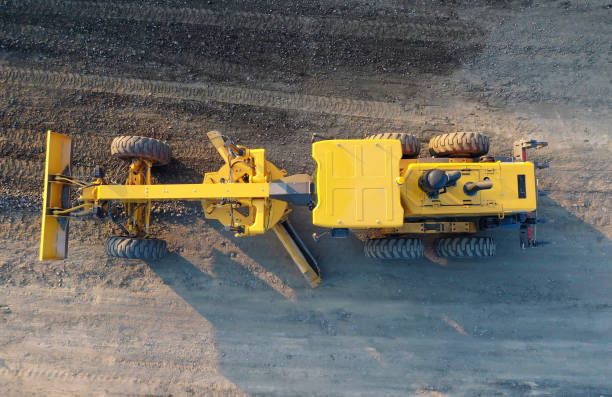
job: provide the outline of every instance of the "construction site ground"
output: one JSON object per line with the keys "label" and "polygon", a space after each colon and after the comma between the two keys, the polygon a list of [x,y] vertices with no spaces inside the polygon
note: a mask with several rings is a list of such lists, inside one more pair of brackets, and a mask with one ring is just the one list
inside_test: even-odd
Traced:
{"label": "construction site ground", "polygon": [[[282,396],[521,396],[525,395],[612,396],[612,272],[611,268],[612,102],[612,3],[608,0],[432,2],[333,0],[282,2],[260,1],[106,1],[0,0],[0,396],[139,395]],[[105,166],[111,178],[119,178],[126,166],[110,157],[110,141],[117,135],[141,135],[162,139],[173,147],[173,161],[153,174],[159,183],[197,183],[222,162],[204,134],[215,128],[246,147],[265,147],[269,159],[290,173],[313,172],[310,143],[313,132],[328,138],[360,138],[382,131],[411,132],[421,140],[425,154],[428,138],[443,132],[476,131],[490,135],[492,155],[511,155],[512,141],[525,137],[548,141],[549,147],[528,155],[551,166],[538,172],[541,189],[551,192],[540,200],[540,215],[555,221],[538,227],[538,238],[551,244],[521,252],[517,230],[497,231],[497,257],[489,261],[423,259],[412,262],[379,262],[363,257],[360,232],[343,241],[324,237],[316,244],[309,236],[315,232],[308,209],[295,209],[290,218],[320,263],[323,281],[318,289],[309,288],[273,234],[236,239],[217,224],[205,220],[198,203],[181,202],[154,205],[155,234],[167,240],[172,252],[166,259],[154,263],[106,258],[103,241],[117,232],[107,221],[71,220],[69,259],[62,261],[37,261],[46,130],[69,134],[74,140],[73,174],[90,177],[96,164]]]}

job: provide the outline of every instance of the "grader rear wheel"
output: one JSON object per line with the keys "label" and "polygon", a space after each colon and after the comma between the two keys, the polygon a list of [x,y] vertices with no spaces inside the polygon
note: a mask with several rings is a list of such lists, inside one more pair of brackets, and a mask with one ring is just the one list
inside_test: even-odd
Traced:
{"label": "grader rear wheel", "polygon": [[435,250],[436,256],[443,258],[479,258],[495,256],[496,250],[495,241],[489,237],[464,236],[464,237],[441,238],[435,241]]}
{"label": "grader rear wheel", "polygon": [[416,136],[410,135],[406,133],[378,133],[380,134],[371,135],[365,138],[368,139],[395,139],[400,140],[402,147],[402,158],[415,158],[419,155],[420,149],[420,142]]}
{"label": "grader rear wheel", "polygon": [[448,133],[435,136],[429,141],[429,151],[432,156],[437,157],[479,157],[488,153],[489,147],[489,138],[482,134],[471,132],[456,132],[454,133]]}
{"label": "grader rear wheel", "polygon": [[366,257],[378,259],[415,259],[423,257],[424,253],[424,247],[423,243],[420,239],[400,238],[382,238],[378,239],[371,239],[366,241],[364,247],[364,252]]}
{"label": "grader rear wheel", "polygon": [[171,151],[170,147],[161,141],[153,138],[134,136],[121,136],[113,139],[111,146],[111,154],[115,157],[126,160],[137,158],[143,158],[152,161],[154,165],[165,165],[169,163],[171,156]]}
{"label": "grader rear wheel", "polygon": [[147,261],[153,261],[161,259],[168,254],[166,242],[164,240],[156,239],[135,238],[122,236],[115,236],[109,238],[106,243],[105,248],[107,255],[118,258],[131,259],[139,259]]}

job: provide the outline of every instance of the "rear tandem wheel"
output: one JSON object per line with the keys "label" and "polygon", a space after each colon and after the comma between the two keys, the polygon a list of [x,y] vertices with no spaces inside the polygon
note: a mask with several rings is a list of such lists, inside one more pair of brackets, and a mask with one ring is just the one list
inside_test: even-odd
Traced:
{"label": "rear tandem wheel", "polygon": [[442,258],[478,258],[491,257],[495,256],[496,250],[495,241],[490,237],[463,236],[459,237],[441,238],[436,240],[435,245],[435,255]]}
{"label": "rear tandem wheel", "polygon": [[479,133],[469,132],[455,132],[453,133],[447,133],[434,136],[429,142],[429,151],[432,156],[437,157],[469,157],[471,158],[483,156],[488,153],[490,144],[488,137]]}
{"label": "rear tandem wheel", "polygon": [[422,241],[417,238],[380,238],[376,239],[370,239],[365,242],[364,247],[364,252],[366,257],[378,259],[417,259],[424,256],[424,246]]}
{"label": "rear tandem wheel", "polygon": [[420,142],[418,138],[414,136],[407,133],[378,133],[378,134],[367,136],[366,139],[396,139],[400,141],[402,149],[402,159],[417,158],[420,152]]}

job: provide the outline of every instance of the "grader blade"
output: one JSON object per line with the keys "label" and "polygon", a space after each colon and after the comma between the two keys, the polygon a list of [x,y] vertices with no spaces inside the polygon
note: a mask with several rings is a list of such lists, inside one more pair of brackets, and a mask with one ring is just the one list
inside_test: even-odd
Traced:
{"label": "grader blade", "polygon": [[296,265],[311,287],[315,288],[320,284],[321,280],[320,273],[317,261],[300,238],[295,230],[288,220],[286,220],[276,224],[273,228],[274,231],[277,236],[290,255]]}
{"label": "grader blade", "polygon": [[54,211],[67,209],[70,205],[70,199],[71,183],[65,183],[66,177],[70,177],[71,173],[70,169],[72,149],[72,140],[68,136],[48,131],[44,183],[40,255],[40,260],[63,259],[67,257],[69,222],[69,217],[53,215]]}

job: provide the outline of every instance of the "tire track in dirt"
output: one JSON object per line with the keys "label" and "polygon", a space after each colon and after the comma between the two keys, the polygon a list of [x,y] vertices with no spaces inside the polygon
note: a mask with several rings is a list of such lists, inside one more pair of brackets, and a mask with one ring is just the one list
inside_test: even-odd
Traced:
{"label": "tire track in dirt", "polygon": [[[6,158],[0,158],[0,180],[13,181],[12,185],[16,185],[14,182],[32,179],[38,184],[40,185],[40,190],[42,190],[43,173],[44,165],[44,161],[34,160],[25,160]],[[93,166],[88,167],[72,166],[72,174],[75,176],[84,176],[93,174],[89,171],[93,170]]]}
{"label": "tire track in dirt", "polygon": [[[39,203],[42,199],[44,168],[44,160],[39,160],[35,159],[29,160],[14,159],[5,157],[0,157],[0,197],[11,197],[24,198],[26,203]],[[93,166],[89,167],[72,166],[72,175],[79,177],[84,177],[93,175]]]}
{"label": "tire track in dirt", "polygon": [[76,373],[69,371],[43,368],[32,365],[27,365],[14,369],[5,368],[7,367],[0,368],[0,376],[24,378],[35,378],[58,379],[70,381],[84,380],[94,382],[101,382],[135,383],[133,384],[145,383],[143,379],[122,376],[118,374],[107,375],[86,373],[82,372]]}
{"label": "tire track in dirt", "polygon": [[22,181],[26,179],[34,178],[39,181],[42,187],[43,163],[36,160],[23,160],[7,158],[0,158],[0,181]]}
{"label": "tire track in dirt", "polygon": [[[13,161],[36,161],[43,163],[45,158],[46,142],[46,130],[16,129],[7,128],[5,129],[0,129],[0,160]],[[101,158],[100,154],[109,155],[109,151],[111,136],[102,135],[96,134],[89,134],[85,140],[75,140],[73,144],[73,169],[76,170],[75,164],[82,170],[81,164],[89,165]],[[65,131],[56,131],[55,128],[50,128],[51,131],[60,132]],[[0,169],[0,175],[5,173]]]}
{"label": "tire track in dirt", "polygon": [[0,158],[7,157],[18,159],[30,159],[38,157],[43,159],[44,155],[46,142],[44,136],[40,131],[35,131],[30,129],[10,128],[0,128]]}
{"label": "tire track in dirt", "polygon": [[[43,47],[51,53],[64,55],[79,54],[74,47],[77,46],[82,49],[88,47],[107,48],[108,44],[108,39],[103,37],[98,37],[76,33],[67,38],[60,30],[51,28],[24,24],[9,23],[4,25],[0,33],[0,40],[12,41],[18,38],[20,47],[24,45],[39,49]],[[221,61],[214,61],[207,58],[203,59],[194,59],[188,66],[196,66],[204,70],[225,75],[252,76],[259,78],[263,78],[269,75],[265,68],[255,65],[247,67],[243,65]],[[132,54],[129,47],[113,48],[117,53],[114,55],[124,57]]]}
{"label": "tire track in dirt", "polygon": [[18,69],[10,67],[0,67],[0,82],[7,84],[17,84],[51,88],[70,89],[126,95],[153,96],[183,100],[200,101],[206,102],[210,101],[259,107],[347,116],[401,120],[408,120],[409,116],[400,105],[386,102],[356,100],[344,98],[304,95],[275,91],[225,86],[213,84],[192,84],[89,75]]}
{"label": "tire track in dirt", "polygon": [[5,210],[12,211],[28,208],[36,208],[41,206],[42,200],[44,162],[35,160],[20,160],[0,157],[0,212]]}
{"label": "tire track in dirt", "polygon": [[302,16],[291,16],[276,14],[267,14],[251,12],[241,12],[223,13],[205,9],[158,7],[153,6],[145,7],[133,4],[114,4],[52,0],[23,0],[12,8],[30,15],[65,15],[77,18],[91,18],[133,20],[146,22],[177,23],[196,25],[205,25],[248,29],[262,31],[278,29],[306,34],[324,34],[334,36],[352,36],[357,37],[397,39],[403,40],[412,39],[440,41],[455,40],[453,36],[459,34],[468,36],[478,33],[476,29],[467,27],[458,23],[446,23],[442,25],[413,22],[385,22],[373,20],[353,20],[325,17],[318,18]]}
{"label": "tire track in dirt", "polygon": [[[130,387],[135,387],[141,390],[144,387],[153,390],[157,389],[163,386],[163,382],[147,380],[142,378],[126,376],[124,373],[114,372],[103,374],[94,374],[86,372],[54,369],[30,364],[22,365],[18,368],[14,368],[0,367],[0,377],[11,379],[17,378],[22,380],[29,379],[35,379],[39,381],[64,382],[71,385],[79,384],[83,387],[82,381],[91,385],[104,383],[106,387],[110,387],[118,392],[119,388]],[[180,381],[175,381],[172,386],[195,392],[215,396],[225,396],[229,395],[240,396],[245,395],[232,385],[228,384],[210,384],[203,387],[195,383]]]}

